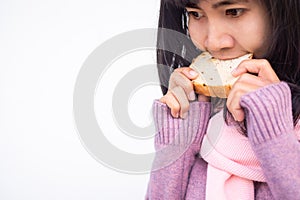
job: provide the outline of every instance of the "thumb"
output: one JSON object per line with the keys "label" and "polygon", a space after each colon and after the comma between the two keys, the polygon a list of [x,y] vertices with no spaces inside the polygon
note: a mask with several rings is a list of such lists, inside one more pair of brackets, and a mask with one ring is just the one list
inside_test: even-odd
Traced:
{"label": "thumb", "polygon": [[188,79],[192,80],[197,78],[198,77],[198,73],[189,67],[180,67],[182,68],[177,68],[176,71],[181,73],[185,75]]}

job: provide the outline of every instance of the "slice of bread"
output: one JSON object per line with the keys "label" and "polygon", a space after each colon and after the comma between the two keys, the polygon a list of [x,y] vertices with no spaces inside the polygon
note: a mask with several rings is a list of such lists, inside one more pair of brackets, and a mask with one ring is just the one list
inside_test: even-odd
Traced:
{"label": "slice of bread", "polygon": [[213,58],[208,52],[204,52],[194,59],[190,67],[200,74],[197,79],[193,80],[194,89],[197,94],[202,94],[206,96],[216,97],[223,98],[227,98],[230,91],[234,83],[238,78],[231,75],[232,70],[236,68],[243,60],[250,59],[252,58],[252,54],[247,54],[237,58],[229,60],[221,60]]}

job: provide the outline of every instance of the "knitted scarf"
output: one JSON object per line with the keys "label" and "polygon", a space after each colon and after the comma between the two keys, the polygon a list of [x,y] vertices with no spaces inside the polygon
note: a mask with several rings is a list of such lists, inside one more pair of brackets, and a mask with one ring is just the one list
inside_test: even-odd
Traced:
{"label": "knitted scarf", "polygon": [[[206,200],[254,200],[254,185],[253,181],[265,182],[265,179],[259,163],[252,149],[247,137],[238,132],[238,130],[233,126],[228,126],[224,121],[223,116],[223,112],[221,111],[211,118],[208,126],[207,133],[204,137],[200,152],[202,158],[208,162],[206,192]],[[294,128],[297,139],[300,141],[300,119]]]}
{"label": "knitted scarf", "polygon": [[204,137],[200,152],[202,158],[208,162],[206,192],[206,200],[254,200],[254,185],[253,181],[265,182],[265,179],[259,163],[252,149],[247,137],[238,132],[234,126],[228,126],[224,121],[223,116],[223,112],[221,111],[211,118],[209,124],[207,133]]}

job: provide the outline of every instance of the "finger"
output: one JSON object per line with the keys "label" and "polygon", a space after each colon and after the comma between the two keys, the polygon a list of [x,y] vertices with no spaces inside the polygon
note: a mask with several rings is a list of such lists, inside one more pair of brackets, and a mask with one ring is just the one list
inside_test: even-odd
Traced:
{"label": "finger", "polygon": [[190,101],[196,100],[195,99],[195,94],[192,82],[182,73],[177,71],[175,72],[173,72],[170,78],[170,84],[169,89],[171,90],[176,87],[182,87],[186,95]]}
{"label": "finger", "polygon": [[242,75],[240,74],[248,73],[252,73],[256,74],[260,77],[271,80],[273,82],[279,81],[279,79],[274,71],[271,66],[269,62],[265,59],[251,59],[253,60],[248,60],[242,61],[238,67],[232,72],[232,75],[236,77]]}
{"label": "finger", "polygon": [[244,119],[244,112],[240,105],[240,101],[241,95],[236,93],[235,92],[234,98],[232,94],[233,93],[229,94],[226,104],[228,111],[232,114],[233,118],[237,121],[243,121]]}
{"label": "finger", "polygon": [[229,112],[230,112],[235,120],[236,121],[243,121],[245,117],[243,108],[240,105],[241,94],[239,94],[235,93],[234,97],[231,97],[234,95],[228,97],[226,104],[227,107]]}
{"label": "finger", "polygon": [[244,121],[245,117],[245,113],[243,108],[237,108],[233,111],[230,111],[230,112],[232,115],[235,121],[240,122]]}
{"label": "finger", "polygon": [[189,107],[189,101],[185,93],[185,92],[182,87],[176,87],[171,90],[170,90],[173,95],[174,95],[177,100],[179,104],[180,109],[179,114],[181,118],[186,118],[188,113]]}
{"label": "finger", "polygon": [[[250,92],[260,87],[262,87],[266,85],[266,84],[270,84],[271,82],[267,80],[252,74],[246,73],[241,75],[232,87],[234,89],[235,85],[240,85],[238,87],[244,86],[245,90],[245,93]],[[239,84],[243,83],[243,85],[241,85]]]}
{"label": "finger", "polygon": [[234,69],[232,73],[234,76],[238,76],[244,73],[248,73],[248,72],[252,73],[257,74],[264,68],[269,65],[268,61],[267,61],[260,59],[255,59],[251,60],[245,60],[240,63],[238,67]]}
{"label": "finger", "polygon": [[171,115],[175,118],[178,118],[179,117],[180,105],[176,98],[175,97],[171,92],[168,92],[167,94],[163,96],[160,100],[160,102],[164,103],[169,107],[171,111]]}
{"label": "finger", "polygon": [[264,85],[264,82],[259,77],[249,74],[243,74],[236,82],[233,86],[231,90],[227,99],[227,103],[226,103],[228,110],[232,115],[236,121],[243,121],[245,117],[244,111],[240,104],[241,97],[247,93],[251,92]]}
{"label": "finger", "polygon": [[187,67],[180,67],[182,68],[177,68],[175,71],[179,72],[185,75],[188,79],[193,80],[197,78],[198,77],[198,73],[191,68]]}

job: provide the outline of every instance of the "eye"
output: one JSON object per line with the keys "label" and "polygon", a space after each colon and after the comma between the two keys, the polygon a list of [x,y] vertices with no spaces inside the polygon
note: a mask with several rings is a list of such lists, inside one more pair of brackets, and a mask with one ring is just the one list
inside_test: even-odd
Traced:
{"label": "eye", "polygon": [[196,20],[199,20],[202,16],[203,18],[203,14],[201,10],[196,8],[190,8],[188,6],[185,10],[189,18]]}
{"label": "eye", "polygon": [[227,9],[225,12],[225,14],[235,18],[235,17],[239,17],[240,16],[244,13],[245,9],[239,8],[235,8],[233,9]]}
{"label": "eye", "polygon": [[199,19],[203,16],[198,12],[194,11],[189,11],[188,13],[189,17],[193,17],[193,18],[198,20]]}

